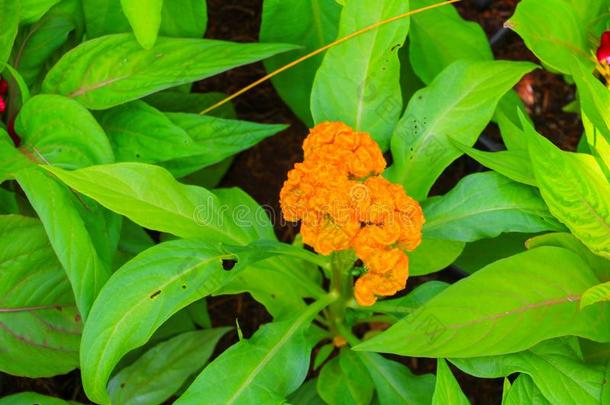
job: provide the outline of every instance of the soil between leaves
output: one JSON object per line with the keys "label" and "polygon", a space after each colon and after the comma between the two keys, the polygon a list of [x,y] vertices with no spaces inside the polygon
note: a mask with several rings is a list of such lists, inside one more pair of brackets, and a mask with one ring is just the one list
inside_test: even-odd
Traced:
{"label": "soil between leaves", "polygon": [[[271,84],[267,82],[236,99],[235,105],[239,118],[259,122],[291,124],[287,130],[238,155],[220,186],[239,186],[261,204],[272,207],[276,213],[280,213],[278,194],[287,172],[295,162],[302,160],[301,144],[307,133],[307,129],[280,99]],[[562,107],[574,99],[574,87],[565,83],[561,77],[539,70],[530,74],[518,85],[517,90],[525,102],[538,130],[563,149],[575,150],[582,128],[577,115],[563,112]],[[258,38],[262,0],[208,0],[209,27],[205,37],[244,42],[255,42]],[[245,294],[235,296],[210,298],[209,309],[214,326],[234,326],[237,318],[245,337],[251,336],[259,326],[271,319],[263,307]],[[0,373],[0,397],[22,391],[33,391],[66,399],[89,403],[82,389],[79,372],[75,371],[63,376],[37,379],[18,378]],[[487,3],[482,0],[465,0],[457,5],[462,16],[481,24],[490,39],[496,35],[513,12],[518,0],[493,0],[488,8],[480,9],[477,4]],[[195,91],[220,91],[230,94],[264,75],[265,71],[260,62],[249,66],[233,70],[196,84]],[[473,404],[499,403],[501,397],[502,381],[478,379],[464,374],[453,368],[462,388]],[[538,61],[516,34],[509,32],[494,44],[494,55],[499,59]],[[465,157],[458,160],[448,168],[435,188],[436,193],[446,192],[465,174],[479,169],[478,164]],[[408,365],[417,374],[434,372],[436,360],[392,357]],[[291,241],[298,232],[298,226],[276,224],[276,232],[282,241]],[[446,271],[427,277],[421,277],[411,281],[408,290],[429,279],[457,280],[455,273]],[[231,332],[220,341],[215,355],[237,341],[237,335]],[[492,124],[485,133],[492,139],[499,140],[497,129]]]}

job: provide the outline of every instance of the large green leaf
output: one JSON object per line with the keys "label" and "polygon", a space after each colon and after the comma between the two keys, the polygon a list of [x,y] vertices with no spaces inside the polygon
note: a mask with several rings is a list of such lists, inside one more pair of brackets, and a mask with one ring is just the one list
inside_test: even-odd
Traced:
{"label": "large green leaf", "polygon": [[[260,42],[288,42],[304,46],[300,50],[276,56],[265,61],[265,66],[269,72],[273,71],[312,51],[317,49],[333,41],[337,35],[341,8],[335,1],[317,0],[265,0],[263,4],[263,11],[261,24],[260,37]],[[322,55],[317,55],[271,79],[274,85],[280,95],[303,122],[312,127],[313,121],[310,110],[310,97],[315,75],[322,61]]]}
{"label": "large green leaf", "polygon": [[371,401],[374,391],[373,383],[364,364],[357,354],[348,349],[342,349],[339,355],[325,364],[320,373],[317,383],[317,391],[321,398],[329,405],[368,405]]}
{"label": "large green leaf", "polygon": [[183,129],[171,122],[166,115],[142,101],[137,100],[105,111],[98,115],[98,121],[107,134],[118,161],[134,161],[146,163],[157,163],[177,158],[195,155],[201,149]]}
{"label": "large green leaf", "polygon": [[203,37],[207,24],[208,17],[207,14],[207,2],[202,0],[168,0],[163,2],[160,31],[159,32],[161,36],[199,38]]}
{"label": "large green leaf", "polygon": [[607,303],[580,310],[579,303],[582,292],[598,283],[596,277],[579,256],[565,249],[552,247],[541,247],[492,263],[470,276],[457,282],[433,298],[420,308],[381,334],[355,347],[356,350],[374,351],[418,357],[469,357],[510,353],[526,349],[545,339],[566,335],[576,335],[599,341],[610,339]]}
{"label": "large green leaf", "polygon": [[498,101],[525,74],[535,68],[533,64],[524,62],[490,61],[458,61],[449,66],[427,87],[417,92],[412,98],[392,137],[392,152],[394,163],[387,171],[387,177],[393,181],[404,185],[407,192],[418,200],[424,199],[432,186],[445,168],[463,153],[451,143],[451,138],[468,146],[472,145],[492,117]]}
{"label": "large green leaf", "polygon": [[587,40],[584,22],[579,20],[578,16],[569,1],[561,0],[549,0],[545,1],[525,0],[520,2],[513,16],[507,21],[506,25],[518,33],[523,39],[528,48],[547,66],[557,71],[569,74],[574,66],[574,59],[576,58],[592,67],[590,48]]}
{"label": "large green leaf", "polygon": [[14,215],[0,216],[0,242],[2,246],[0,253],[0,345],[10,350],[0,350],[0,371],[10,374],[35,378],[63,374],[78,367],[78,354],[81,324],[79,316],[74,305],[74,301],[68,280],[50,245],[41,223],[37,219]]}
{"label": "large green leaf", "polygon": [[221,404],[260,404],[283,403],[286,396],[297,389],[306,377],[309,365],[311,347],[304,333],[317,313],[338,297],[329,294],[308,307],[299,315],[289,320],[267,324],[258,330],[251,338],[242,340],[224,352],[208,366],[204,370],[180,398],[175,402],[177,405],[198,404],[202,401]]}
{"label": "large green leaf", "polygon": [[275,124],[261,124],[252,122],[219,118],[211,116],[203,116],[195,114],[177,113],[168,113],[167,115],[172,122],[186,131],[197,145],[192,157],[172,160],[162,164],[177,177],[182,177],[202,168],[219,162],[230,156],[253,146],[262,140],[287,128],[287,125]]}
{"label": "large green leaf", "polygon": [[[94,304],[83,332],[81,356],[81,367],[84,387],[90,400],[101,403],[107,403],[109,399],[106,390],[106,383],[112,371],[123,355],[147,342],[159,326],[179,310],[217,290],[250,264],[278,253],[293,253],[288,245],[273,244],[264,246],[256,245],[244,248],[228,248],[208,240],[193,239],[165,242],[146,250],[117,270],[105,285]],[[223,260],[229,260],[229,265],[223,264]]]}
{"label": "large green leaf", "polygon": [[161,404],[180,389],[180,388],[190,376],[202,368],[209,359],[219,339],[227,332],[230,328],[219,328],[194,331],[180,334],[168,340],[158,344],[149,350],[132,364],[113,376],[108,387],[112,403],[128,405],[146,405]]}
{"label": "large green leaf", "polygon": [[[388,147],[391,135],[402,110],[402,100],[400,86],[400,66],[398,58],[398,50],[404,42],[409,29],[409,19],[403,19],[354,38],[347,42],[331,48],[327,53],[315,77],[311,97],[311,110],[315,123],[326,121],[342,121],[358,130],[369,132],[385,151]],[[407,12],[409,8],[409,2],[398,0],[351,0],[344,7],[341,14],[338,37],[342,37],[374,23]]]}
{"label": "large green leaf", "polygon": [[[482,60],[493,60],[493,55],[487,37],[481,26],[474,22],[462,19],[454,6],[446,6],[415,14],[411,18],[411,27],[409,41],[409,59],[416,74],[425,83],[429,83],[446,67],[459,59]],[[416,9],[438,3],[436,0],[411,0],[412,9]]]}
{"label": "large green leaf", "polygon": [[484,172],[470,175],[462,179],[457,186],[444,196],[431,198],[422,203],[426,220],[424,227],[425,238],[470,242],[482,239],[495,237],[502,233],[513,232],[534,233],[551,230],[562,230],[562,226],[549,212],[544,201],[535,188],[518,183],[494,172]]}
{"label": "large green leaf", "polygon": [[524,129],[528,135],[529,152],[537,182],[541,193],[548,206],[551,213],[568,227],[572,233],[592,251],[601,256],[610,259],[610,184],[599,167],[595,158],[589,155],[564,152],[557,148],[548,140],[535,132],[531,126],[527,125]]}
{"label": "large green leaf", "polygon": [[505,233],[495,238],[487,239],[483,239],[472,243],[468,243],[460,256],[454,263],[455,266],[469,274],[476,272],[490,263],[523,252],[526,247],[526,243],[532,235],[520,233]]}
{"label": "large green leaf", "polygon": [[23,30],[15,41],[15,50],[13,54],[13,67],[19,71],[30,86],[36,82],[42,72],[46,68],[46,64],[53,54],[67,42],[71,33],[78,38],[82,33],[82,22],[83,18],[80,0],[64,0],[50,9],[37,23],[31,25]]}
{"label": "large green leaf", "polygon": [[65,168],[72,169],[98,164],[110,163],[114,161],[114,157],[110,143],[103,130],[88,110],[74,100],[58,95],[38,95],[28,100],[19,113],[15,125],[16,130],[23,139],[23,148],[42,161]]}
{"label": "large green leaf", "polygon": [[436,385],[432,401],[432,405],[444,405],[448,404],[455,405],[469,405],[470,402],[463,392],[444,359],[438,359],[437,364]]}
{"label": "large green leaf", "polygon": [[157,39],[161,22],[162,11],[164,0],[121,0],[121,7],[131,26],[137,40],[142,47],[146,49],[151,49],[154,45]]}
{"label": "large green leaf", "polygon": [[358,353],[358,357],[362,360],[368,371],[375,386],[378,400],[380,405],[391,405],[399,403],[404,404],[427,404],[431,402],[434,385],[434,375],[428,374],[418,376],[413,374],[408,367],[395,361],[389,360],[378,354],[362,352]]}
{"label": "large green leaf", "polygon": [[562,340],[550,340],[523,352],[501,356],[464,359],[451,359],[453,363],[466,372],[477,377],[492,378],[507,376],[516,372],[521,372],[529,375],[533,380],[538,388],[550,403],[557,404],[591,405],[599,404],[604,376],[603,366],[584,364],[570,346]]}
{"label": "large green leaf", "polygon": [[[185,93],[174,90],[166,90],[143,98],[145,102],[161,111],[165,112],[198,113],[224,99],[226,95],[218,92],[202,93]],[[235,118],[236,116],[232,103],[228,103],[213,110],[207,115],[222,118]]]}
{"label": "large green leaf", "polygon": [[2,69],[10,56],[14,41],[17,34],[19,22],[20,3],[19,0],[0,0],[0,27],[2,27],[0,31],[0,69]]}
{"label": "large green leaf", "polygon": [[451,265],[461,254],[465,247],[465,242],[450,240],[428,239],[425,236],[420,245],[414,251],[409,253],[409,273],[411,276],[424,275],[439,271],[444,269]]}
{"label": "large green leaf", "polygon": [[245,241],[234,228],[225,226],[227,219],[222,211],[217,197],[212,193],[200,187],[184,185],[178,182],[164,169],[157,166],[135,163],[118,163],[116,164],[95,166],[73,171],[68,171],[50,166],[45,166],[46,170],[50,171],[71,188],[93,199],[110,210],[125,216],[137,224],[149,229],[165,232],[181,237],[205,237],[234,242]]}
{"label": "large green leaf", "polygon": [[144,96],[161,90],[209,77],[235,67],[253,62],[295,48],[291,45],[279,44],[244,44],[202,39],[191,39],[159,38],[155,46],[148,50],[142,49],[133,36],[129,34],[113,34],[87,41],[65,54],[46,76],[43,85],[43,91],[47,93],[58,93],[75,99],[90,109],[106,109]]}
{"label": "large green leaf", "polygon": [[71,192],[38,167],[32,167],[16,172],[15,177],[43,224],[52,246],[70,281],[75,296],[77,307],[85,320],[90,308],[97,294],[110,275],[110,269],[100,256],[83,220],[74,204],[83,202],[74,202]]}
{"label": "large green leaf", "polygon": [[508,392],[504,392],[505,398],[502,403],[502,405],[521,405],[526,403],[534,405],[550,405],[550,403],[539,390],[530,376],[526,374],[520,374],[515,380]]}

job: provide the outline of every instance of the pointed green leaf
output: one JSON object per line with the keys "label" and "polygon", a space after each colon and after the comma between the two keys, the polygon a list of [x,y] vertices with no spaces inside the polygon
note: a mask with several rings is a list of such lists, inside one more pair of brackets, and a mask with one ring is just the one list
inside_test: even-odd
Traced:
{"label": "pointed green leaf", "polygon": [[581,302],[581,308],[584,308],[588,306],[599,302],[606,301],[610,301],[610,282],[606,282],[592,287],[586,291],[583,295]]}
{"label": "pointed green leaf", "polygon": [[551,230],[562,230],[563,226],[550,214],[544,201],[535,188],[518,183],[494,172],[484,172],[469,175],[462,179],[457,186],[444,196],[430,198],[422,203],[426,220],[424,227],[425,238],[470,242],[482,239],[495,237],[502,233],[513,232],[534,233]]}
{"label": "pointed green leaf", "polygon": [[610,340],[610,331],[606,326],[609,321],[607,308],[603,305],[593,306],[580,311],[579,302],[582,293],[598,282],[595,276],[582,259],[568,250],[552,247],[541,247],[493,263],[452,285],[429,301],[419,309],[377,336],[356,346],[356,350],[373,351],[419,357],[468,357],[509,353],[526,349],[543,340],[559,336],[574,335],[596,340]]}
{"label": "pointed green leaf", "polygon": [[50,245],[41,222],[35,219],[16,215],[0,216],[0,242],[3,248],[0,254],[0,346],[11,349],[0,351],[0,371],[30,378],[47,377],[66,373],[78,367],[78,354],[81,325],[68,280]]}
{"label": "pointed green leaf", "polygon": [[[315,78],[311,95],[311,110],[315,123],[326,121],[342,121],[357,130],[368,132],[380,145],[383,150],[387,150],[392,132],[402,110],[402,98],[399,84],[400,78],[400,66],[398,58],[398,49],[403,45],[409,29],[409,19],[402,19],[354,38],[327,51]],[[407,12],[409,8],[409,3],[401,0],[381,0],[377,1],[359,0],[351,0],[346,4],[341,13],[338,37],[342,37],[379,21]]]}
{"label": "pointed green leaf", "polygon": [[180,389],[190,376],[202,368],[211,356],[218,341],[230,328],[213,329],[193,331],[180,334],[168,340],[158,344],[144,354],[129,366],[123,369],[110,380],[108,389],[113,403],[128,405],[144,405],[161,404]]}
{"label": "pointed green leaf", "polygon": [[537,181],[540,191],[552,214],[569,228],[571,232],[593,252],[605,258],[610,258],[610,184],[592,156],[561,151],[548,140],[535,132],[531,126],[526,126],[525,130],[528,135],[530,156]]}
{"label": "pointed green leaf", "polygon": [[44,226],[52,246],[70,281],[77,305],[82,317],[86,319],[94,299],[110,275],[110,267],[101,258],[83,220],[74,204],[82,204],[82,201],[75,201],[69,190],[52,178],[39,167],[32,167],[17,172],[15,176],[19,184],[27,196],[29,201],[40,218]]}
{"label": "pointed green leaf", "polygon": [[463,153],[453,145],[450,139],[454,139],[468,146],[472,145],[492,117],[498,102],[503,95],[514,86],[521,77],[536,67],[532,64],[525,62],[487,61],[458,61],[448,67],[427,87],[419,91],[413,96],[392,137],[392,153],[395,163],[388,169],[387,177],[394,182],[403,184],[408,194],[419,200],[423,200],[436,180],[447,166]]}
{"label": "pointed green leaf", "polygon": [[159,38],[155,46],[148,50],[142,49],[133,36],[129,34],[113,34],[87,41],[65,54],[48,73],[42,86],[44,92],[61,94],[75,99],[89,109],[105,109],[134,100],[161,90],[209,77],[235,67],[257,61],[295,47],[291,45],[279,44],[244,44],[202,39],[189,39]]}
{"label": "pointed green leaf", "polygon": [[501,405],[520,405],[526,403],[533,405],[549,405],[551,404],[544,396],[536,386],[534,382],[530,376],[526,374],[520,374],[506,393],[506,396]]}
{"label": "pointed green leaf", "polygon": [[250,339],[243,339],[224,352],[204,369],[182,396],[175,403],[176,405],[197,404],[203,400],[207,402],[230,405],[235,404],[260,404],[283,403],[285,398],[302,384],[308,372],[311,347],[304,333],[316,314],[337,298],[333,295],[327,295],[308,307],[298,316],[282,322],[275,322],[262,326]]}
{"label": "pointed green leaf", "polygon": [[163,0],[121,0],[121,5],[123,12],[130,23],[136,38],[141,46],[146,49],[151,49],[155,44],[160,27],[163,4]]}
{"label": "pointed green leaf", "polygon": [[3,69],[4,65],[7,61],[11,53],[14,41],[17,34],[19,22],[19,13],[21,9],[19,0],[0,0],[0,27],[3,27],[0,31],[0,69]]}
{"label": "pointed green leaf", "polygon": [[458,383],[444,359],[438,359],[437,364],[436,385],[432,401],[432,405],[469,405],[470,402],[461,389]]}

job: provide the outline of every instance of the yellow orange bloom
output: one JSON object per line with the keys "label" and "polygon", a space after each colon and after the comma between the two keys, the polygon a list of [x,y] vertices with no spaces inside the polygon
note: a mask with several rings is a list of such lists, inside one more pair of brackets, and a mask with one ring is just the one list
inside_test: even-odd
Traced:
{"label": "yellow orange bloom", "polygon": [[284,217],[291,221],[302,220],[301,231],[304,242],[312,246],[316,252],[326,255],[336,251],[354,249],[357,255],[363,262],[367,271],[355,283],[354,295],[359,305],[372,305],[379,296],[390,296],[405,287],[408,276],[408,257],[404,251],[415,249],[421,241],[421,232],[424,221],[423,212],[418,203],[406,194],[402,186],[392,183],[380,176],[386,165],[381,151],[375,142],[368,134],[354,131],[344,123],[329,122],[318,125],[311,130],[303,145],[305,159],[290,171],[280,193],[280,201]]}

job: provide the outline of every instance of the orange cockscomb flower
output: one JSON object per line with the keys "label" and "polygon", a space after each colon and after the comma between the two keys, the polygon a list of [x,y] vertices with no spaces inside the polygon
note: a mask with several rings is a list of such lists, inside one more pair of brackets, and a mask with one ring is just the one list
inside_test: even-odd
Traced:
{"label": "orange cockscomb flower", "polygon": [[354,295],[359,305],[372,305],[379,296],[390,296],[405,287],[408,276],[408,257],[405,252],[415,249],[421,241],[421,233],[424,220],[423,213],[418,203],[406,194],[402,186],[391,183],[380,175],[387,165],[376,142],[366,133],[353,131],[349,126],[339,122],[325,122],[313,128],[303,144],[305,162],[297,163],[289,173],[280,194],[280,201],[284,217],[291,221],[302,220],[301,232],[304,242],[312,246],[316,252],[326,255],[336,251],[353,249],[365,265],[366,271],[355,283]]}

